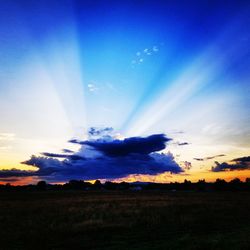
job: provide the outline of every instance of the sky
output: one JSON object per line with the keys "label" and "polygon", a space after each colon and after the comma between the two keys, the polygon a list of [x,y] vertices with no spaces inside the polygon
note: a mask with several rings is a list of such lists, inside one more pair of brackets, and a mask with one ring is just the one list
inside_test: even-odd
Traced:
{"label": "sky", "polygon": [[147,181],[164,182],[205,179],[211,181],[221,178],[228,180],[238,177],[243,180],[250,175],[250,102],[250,2],[246,0],[210,1],[162,1],[124,0],[118,1],[36,0],[10,0],[0,2],[0,183],[26,184],[44,180],[53,183],[64,182],[71,179],[129,181]]}

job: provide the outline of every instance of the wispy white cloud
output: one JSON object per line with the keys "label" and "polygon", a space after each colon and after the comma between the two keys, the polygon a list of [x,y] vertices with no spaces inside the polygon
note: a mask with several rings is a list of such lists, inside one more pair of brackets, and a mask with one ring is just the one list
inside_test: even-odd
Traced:
{"label": "wispy white cloud", "polygon": [[151,56],[158,52],[159,51],[159,47],[158,45],[154,45],[154,46],[147,48],[142,49],[141,51],[137,51],[135,55],[135,56],[131,62],[132,66],[142,64],[145,60],[146,57]]}
{"label": "wispy white cloud", "polygon": [[8,150],[12,148],[12,145],[16,135],[13,133],[0,133],[0,151],[3,151]]}
{"label": "wispy white cloud", "polygon": [[89,83],[87,86],[89,91],[92,92],[96,92],[100,89],[93,83]]}
{"label": "wispy white cloud", "polygon": [[155,52],[158,52],[159,50],[157,46],[153,46],[152,50]]}
{"label": "wispy white cloud", "polygon": [[10,146],[0,146],[0,150],[7,150],[13,148]]}
{"label": "wispy white cloud", "polygon": [[14,140],[15,134],[13,133],[0,133],[0,140],[3,141],[7,141]]}

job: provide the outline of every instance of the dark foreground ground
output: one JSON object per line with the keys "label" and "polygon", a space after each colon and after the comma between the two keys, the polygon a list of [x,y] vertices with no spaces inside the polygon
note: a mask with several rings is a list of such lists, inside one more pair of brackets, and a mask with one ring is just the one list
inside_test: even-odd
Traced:
{"label": "dark foreground ground", "polygon": [[118,250],[184,249],[250,249],[250,192],[186,192],[140,191],[136,192],[116,191],[111,192],[105,191],[60,191],[40,192],[0,192],[0,249],[87,249]]}

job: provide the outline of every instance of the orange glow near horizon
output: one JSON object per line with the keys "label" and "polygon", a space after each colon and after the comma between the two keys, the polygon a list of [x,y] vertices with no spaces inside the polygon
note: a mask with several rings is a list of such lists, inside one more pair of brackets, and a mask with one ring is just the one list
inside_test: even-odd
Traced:
{"label": "orange glow near horizon", "polygon": [[[117,182],[123,182],[121,181],[130,182],[135,182],[137,181],[144,182],[169,183],[174,182],[183,182],[186,180],[193,182],[196,182],[203,179],[207,182],[214,182],[218,179],[223,179],[228,182],[233,179],[238,178],[244,182],[246,178],[250,178],[250,170],[241,170],[239,171],[233,171],[211,172],[200,172],[189,174],[160,174],[155,176],[143,175],[131,175],[125,178],[115,179],[110,181]],[[35,176],[31,176],[29,177],[21,177],[17,178],[15,177],[11,178],[7,178],[6,181],[0,180],[0,184],[3,185],[9,183],[14,186],[23,185],[34,184],[43,179]],[[63,184],[67,182],[53,182],[50,184]],[[89,180],[85,182],[89,182],[93,184],[96,180]],[[107,180],[102,180],[103,183]]]}

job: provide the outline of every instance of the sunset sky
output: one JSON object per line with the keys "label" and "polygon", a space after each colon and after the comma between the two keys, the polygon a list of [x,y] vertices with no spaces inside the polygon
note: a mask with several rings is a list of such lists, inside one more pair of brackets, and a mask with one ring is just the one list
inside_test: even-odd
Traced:
{"label": "sunset sky", "polygon": [[243,180],[250,175],[250,17],[250,0],[222,1],[205,0],[201,1],[154,1],[124,0],[118,1],[36,0],[10,0],[0,2],[0,183],[26,184],[44,180],[52,183],[63,182],[72,179],[130,181],[149,181],[164,182],[205,179],[210,182],[222,177],[227,180],[238,177]]}

